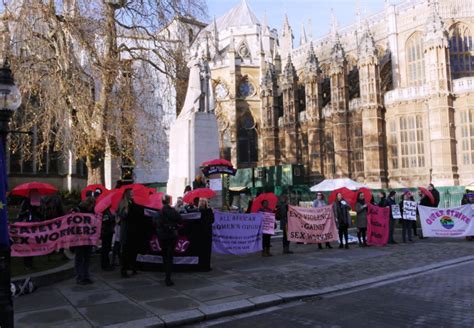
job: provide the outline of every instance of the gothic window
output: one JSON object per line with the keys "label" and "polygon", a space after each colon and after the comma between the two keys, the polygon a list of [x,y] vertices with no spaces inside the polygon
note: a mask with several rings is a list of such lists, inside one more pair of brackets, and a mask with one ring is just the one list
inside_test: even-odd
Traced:
{"label": "gothic window", "polygon": [[331,100],[331,95],[330,78],[324,78],[322,84],[322,105],[323,107],[327,105]]}
{"label": "gothic window", "polygon": [[354,138],[353,142],[354,148],[354,171],[357,172],[363,172],[364,170],[363,136],[362,126],[362,122],[360,121],[361,122],[354,123]]}
{"label": "gothic window", "polygon": [[238,126],[238,144],[237,151],[238,163],[245,165],[245,164],[250,165],[258,161],[258,138],[254,120],[250,113],[246,113],[239,121]]}
{"label": "gothic window", "polygon": [[473,35],[468,27],[461,24],[455,24],[450,30],[449,49],[450,47],[450,58],[452,77],[455,79],[474,75],[474,56]]}
{"label": "gothic window", "polygon": [[359,75],[359,71],[357,67],[355,67],[349,72],[348,76],[349,88],[348,87],[349,95],[349,99],[352,100],[352,99],[360,97],[360,89],[359,80],[360,82]]}
{"label": "gothic window", "polygon": [[397,124],[396,120],[391,120],[389,123],[389,148],[392,167],[392,169],[398,169],[399,165],[398,164],[398,152],[397,131]]}
{"label": "gothic window", "polygon": [[424,167],[425,165],[424,147],[423,124],[421,115],[416,116],[400,117],[400,136],[401,160],[402,168],[409,168]]}
{"label": "gothic window", "polygon": [[380,73],[381,81],[381,89],[383,93],[388,91],[393,90],[393,81],[392,66],[392,62],[390,59],[388,62],[384,64],[382,68]]}
{"label": "gothic window", "polygon": [[461,163],[464,165],[469,165],[474,164],[474,109],[463,110],[460,114],[460,123],[459,127],[461,132]]}
{"label": "gothic window", "polygon": [[422,38],[421,33],[415,33],[410,37],[406,43],[405,52],[406,50],[407,72],[407,76],[408,86],[418,86],[424,84],[425,76],[424,59]]}

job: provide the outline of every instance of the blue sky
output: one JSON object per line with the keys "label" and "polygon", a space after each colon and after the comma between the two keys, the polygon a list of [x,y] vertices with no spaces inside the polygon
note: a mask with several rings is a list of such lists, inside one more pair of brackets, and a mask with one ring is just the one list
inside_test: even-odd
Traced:
{"label": "blue sky", "polygon": [[[302,22],[304,22],[307,35],[309,33],[308,20],[310,17],[312,21],[313,38],[317,38],[324,35],[329,32],[331,23],[331,8],[333,8],[339,27],[345,26],[355,22],[356,0],[251,0],[247,0],[251,8],[261,22],[266,11],[270,28],[277,28],[280,32],[283,22],[284,13],[288,14],[289,21],[294,33],[295,39],[295,46],[298,45]],[[207,0],[209,17],[219,17],[238,4],[242,0]],[[361,11],[362,13],[373,14],[383,10],[385,1],[383,0],[359,0]],[[392,0],[389,3],[397,3],[400,1]]]}

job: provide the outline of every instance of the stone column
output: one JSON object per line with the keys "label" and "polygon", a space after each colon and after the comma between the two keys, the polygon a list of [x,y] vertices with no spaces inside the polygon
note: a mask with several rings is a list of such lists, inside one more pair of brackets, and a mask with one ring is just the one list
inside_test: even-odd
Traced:
{"label": "stone column", "polygon": [[376,53],[375,42],[367,25],[361,41],[358,66],[359,66],[359,72],[362,112],[363,139],[364,143],[364,169],[365,183],[373,188],[386,188],[388,183],[387,173],[386,152],[386,135],[384,119],[384,114],[385,110],[383,106],[380,87],[380,72],[378,59]]}
{"label": "stone column", "polygon": [[312,44],[311,45],[305,65],[304,73],[305,81],[306,111],[307,120],[306,124],[307,128],[308,160],[307,166],[310,183],[316,182],[323,179],[323,169],[322,142],[323,138],[322,119],[322,96],[321,73],[318,60],[314,52]]}
{"label": "stone column", "polygon": [[283,72],[282,81],[283,98],[284,114],[283,119],[284,123],[283,123],[285,135],[285,142],[286,164],[297,164],[300,160],[300,156],[298,144],[298,114],[299,114],[297,98],[297,86],[298,78],[296,74],[296,71],[291,61],[291,56],[289,54],[287,63]]}
{"label": "stone column", "polygon": [[335,164],[335,178],[351,177],[351,160],[350,151],[349,128],[349,117],[348,102],[349,104],[347,69],[347,62],[345,58],[345,53],[336,33],[336,40],[331,53],[331,67],[330,71],[331,89],[331,97],[333,124]]}
{"label": "stone column", "polygon": [[426,100],[429,129],[429,134],[431,150],[431,175],[432,183],[439,186],[459,185],[459,179],[456,152],[455,125],[451,79],[449,59],[449,53],[448,36],[437,10],[435,1],[428,4],[430,13],[425,25],[424,38],[425,69],[427,82],[429,91],[429,95]]}

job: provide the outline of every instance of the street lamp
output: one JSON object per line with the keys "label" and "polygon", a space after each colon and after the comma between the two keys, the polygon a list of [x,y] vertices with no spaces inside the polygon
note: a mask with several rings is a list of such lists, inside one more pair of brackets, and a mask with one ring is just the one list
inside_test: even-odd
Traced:
{"label": "street lamp", "polygon": [[7,327],[9,328],[14,326],[14,319],[13,302],[11,292],[11,270],[10,243],[8,231],[8,220],[6,208],[6,201],[7,177],[5,155],[6,137],[9,132],[8,126],[13,114],[21,104],[21,94],[18,88],[15,84],[8,62],[6,59],[3,66],[0,70],[0,327]]}

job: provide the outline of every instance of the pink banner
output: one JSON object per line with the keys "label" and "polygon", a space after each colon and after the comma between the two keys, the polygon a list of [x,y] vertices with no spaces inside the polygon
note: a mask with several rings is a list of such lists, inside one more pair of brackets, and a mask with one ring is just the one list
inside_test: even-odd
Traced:
{"label": "pink banner", "polygon": [[288,215],[288,240],[293,242],[320,243],[338,240],[338,234],[334,217],[332,206],[327,206],[316,208],[306,208],[289,206]]}
{"label": "pink banner", "polygon": [[9,233],[13,243],[11,248],[12,252],[12,256],[20,257],[45,255],[62,248],[68,248],[76,246],[93,245],[98,245],[100,239],[100,235],[102,219],[100,215],[81,213],[71,213],[71,214],[42,222],[34,222],[30,223],[22,222],[11,224],[9,226]]}
{"label": "pink banner", "polygon": [[382,246],[386,245],[388,241],[389,229],[389,225],[390,207],[380,207],[373,205],[369,203],[368,206],[367,219],[368,223],[367,230],[367,244],[377,246]]}

